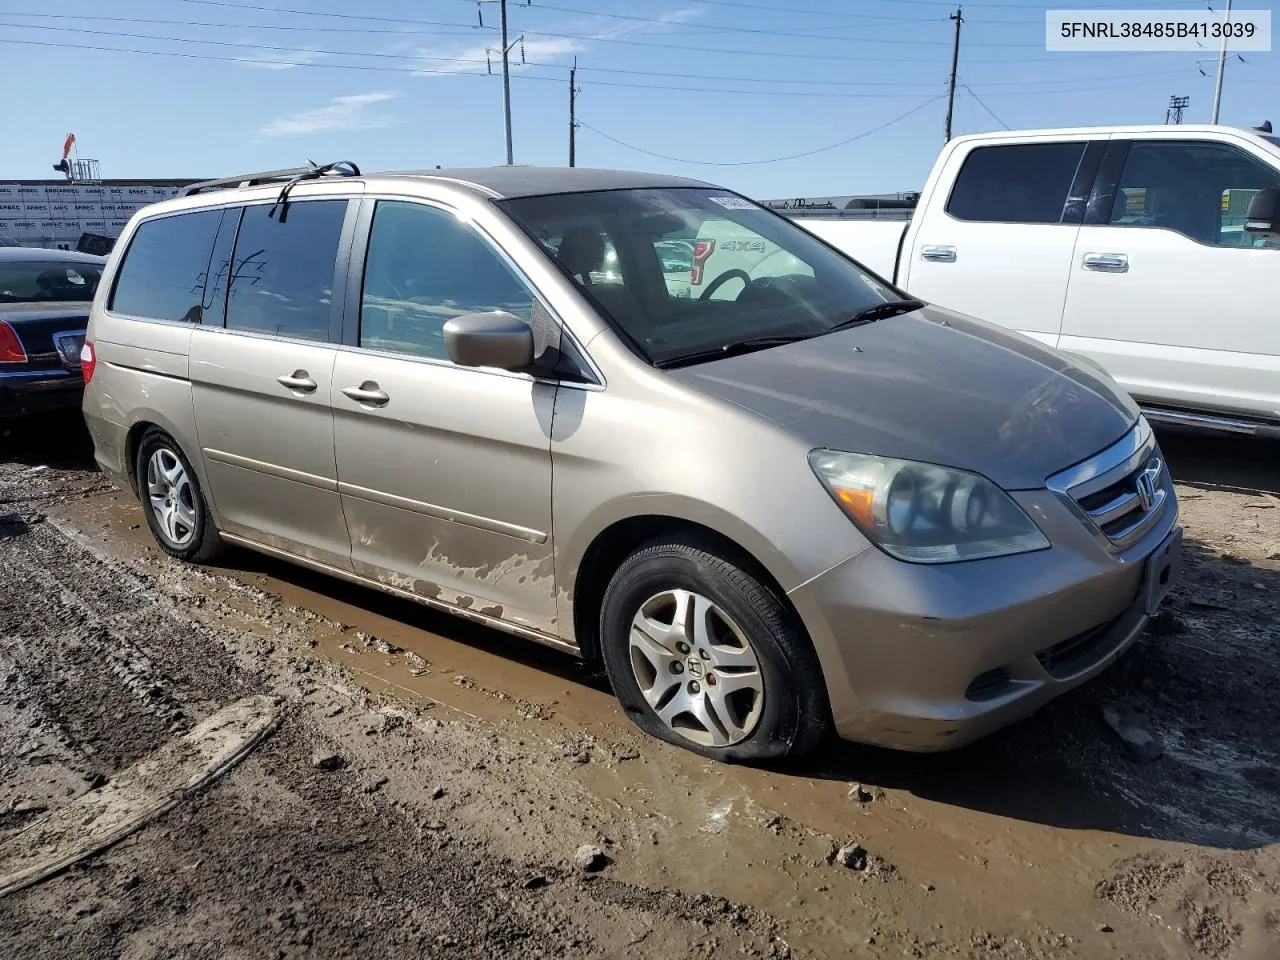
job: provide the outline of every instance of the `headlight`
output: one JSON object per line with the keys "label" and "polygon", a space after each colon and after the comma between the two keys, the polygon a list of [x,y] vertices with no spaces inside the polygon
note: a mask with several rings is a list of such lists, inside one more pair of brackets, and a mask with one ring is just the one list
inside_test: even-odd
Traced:
{"label": "headlight", "polygon": [[820,449],[810,452],[810,463],[835,500],[867,537],[893,557],[915,563],[943,563],[1023,553],[1050,547],[1049,542],[1023,510],[1005,492],[980,475],[925,463]]}

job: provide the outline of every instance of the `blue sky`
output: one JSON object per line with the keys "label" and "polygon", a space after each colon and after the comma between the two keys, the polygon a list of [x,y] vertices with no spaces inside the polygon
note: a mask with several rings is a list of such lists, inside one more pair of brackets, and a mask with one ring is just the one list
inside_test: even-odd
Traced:
{"label": "blue sky", "polygon": [[[87,0],[0,0],[0,82],[6,93],[6,135],[0,143],[0,178],[47,178],[68,130],[77,133],[79,156],[98,158],[104,177],[214,176],[338,159],[353,159],[368,170],[493,164],[504,160],[501,76],[486,74],[486,50],[499,47],[497,3],[483,3],[483,29],[472,0],[114,0],[109,4]],[[761,198],[917,189],[941,144],[954,3],[943,0],[654,0],[556,0],[520,5],[509,5],[510,36],[524,35],[525,64],[512,73],[515,162],[563,165],[567,157],[567,70],[578,61],[578,165],[664,171],[716,181]],[[1049,126],[1162,121],[1169,95],[1191,96],[1186,122],[1208,122],[1214,79],[1216,48],[1197,53],[1095,54],[1044,52],[1044,3],[992,0],[965,4],[954,132]],[[1280,74],[1275,53],[1249,53],[1229,64],[1221,121],[1242,127],[1280,118]],[[1125,0],[1108,5],[1121,8],[1203,9],[1204,5]],[[1098,8],[1104,3],[1061,0],[1053,8]],[[1275,0],[1241,0],[1236,7],[1271,8]],[[866,133],[841,147],[819,149]]]}

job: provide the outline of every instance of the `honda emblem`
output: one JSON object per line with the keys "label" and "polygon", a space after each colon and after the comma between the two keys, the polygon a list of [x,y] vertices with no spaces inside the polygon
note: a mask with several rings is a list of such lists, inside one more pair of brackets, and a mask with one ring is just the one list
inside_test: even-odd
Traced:
{"label": "honda emblem", "polygon": [[1154,504],[1156,497],[1155,483],[1152,474],[1148,471],[1143,471],[1136,477],[1136,492],[1144,512],[1150,511]]}

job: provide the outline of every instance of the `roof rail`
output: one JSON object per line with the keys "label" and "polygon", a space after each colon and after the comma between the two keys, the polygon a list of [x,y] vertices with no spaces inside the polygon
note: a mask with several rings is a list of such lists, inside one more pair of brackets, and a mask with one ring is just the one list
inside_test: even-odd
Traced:
{"label": "roof rail", "polygon": [[184,197],[211,190],[241,188],[275,182],[309,179],[318,179],[325,176],[354,177],[362,176],[356,163],[349,161],[338,161],[321,166],[308,161],[308,166],[245,174],[193,183],[181,189],[177,195]]}

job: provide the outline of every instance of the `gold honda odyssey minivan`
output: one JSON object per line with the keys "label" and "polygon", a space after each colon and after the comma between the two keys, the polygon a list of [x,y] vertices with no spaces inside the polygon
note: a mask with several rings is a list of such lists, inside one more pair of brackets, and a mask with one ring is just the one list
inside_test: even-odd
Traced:
{"label": "gold honda odyssey minivan", "polygon": [[1153,434],[1131,399],[1098,369],[1012,332],[914,300],[789,221],[722,187],[671,177],[598,170],[512,167],[372,175],[344,163],[209,181],[135,214],[115,248],[95,299],[84,348],[85,412],[102,470],[140,498],[152,534],[169,555],[198,563],[229,543],[272,554],[601,662],[626,713],[648,732],[717,759],[757,760],[801,753],[832,730],[847,738],[917,751],[952,748],[1016,719],[1104,669],[1132,643],[1175,579],[1181,534],[1172,483]]}

